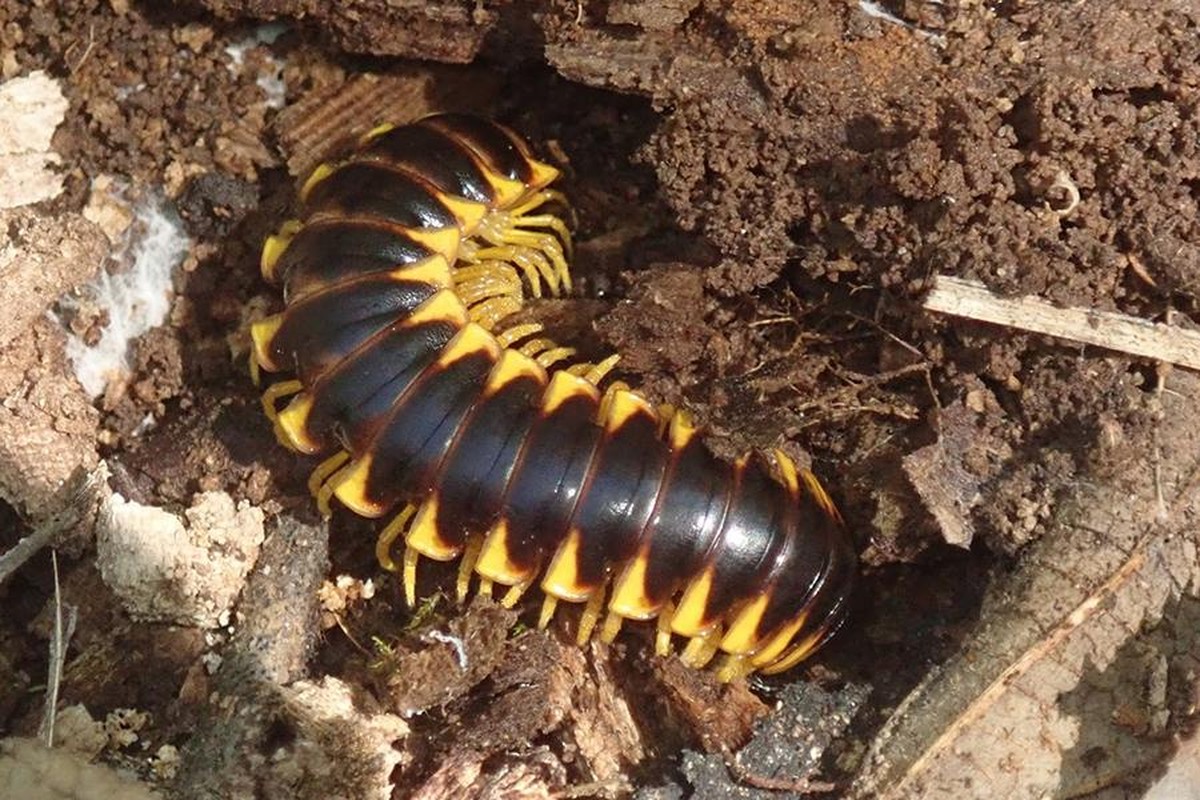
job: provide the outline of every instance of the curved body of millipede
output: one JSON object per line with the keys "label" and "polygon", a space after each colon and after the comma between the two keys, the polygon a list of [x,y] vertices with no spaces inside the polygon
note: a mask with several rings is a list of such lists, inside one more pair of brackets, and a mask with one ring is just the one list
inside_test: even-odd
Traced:
{"label": "curved body of millipede", "polygon": [[[547,625],[559,600],[585,604],[578,637],[585,642],[601,619],[602,638],[613,639],[624,620],[657,620],[657,651],[669,652],[672,634],[690,639],[681,657],[698,668],[723,651],[720,678],[787,670],[820,645],[841,624],[856,570],[856,555],[836,509],[813,475],[776,451],[773,466],[756,454],[727,463],[710,454],[686,413],[653,406],[620,383],[597,388],[616,360],[563,366],[575,351],[557,346],[530,324],[499,329],[500,320],[522,305],[525,290],[559,292],[569,287],[567,226],[544,208],[565,202],[549,185],[558,175],[509,130],[474,117],[440,114],[403,127],[373,130],[346,161],[318,167],[301,189],[304,219],[287,223],[263,248],[263,274],[284,284],[286,309],[253,326],[253,368],[296,373],[266,389],[263,402],[282,442],[301,453],[334,452],[315,471],[309,485],[326,513],[332,497],[363,517],[391,515],[376,548],[384,567],[402,572],[407,600],[414,603],[418,559],[460,560],[457,594],[465,599],[473,574],[487,593],[498,583],[509,588],[501,601],[510,606],[537,582],[545,596],[539,624]],[[403,541],[399,565],[391,554]]]}

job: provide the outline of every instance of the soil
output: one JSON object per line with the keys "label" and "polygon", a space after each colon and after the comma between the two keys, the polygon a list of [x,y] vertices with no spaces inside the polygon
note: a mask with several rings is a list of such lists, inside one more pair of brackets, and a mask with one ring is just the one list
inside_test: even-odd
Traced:
{"label": "soil", "polygon": [[[898,702],[977,630],[984,587],[1014,570],[1071,487],[1144,465],[1155,444],[1160,367],[1096,349],[925,313],[919,305],[932,274],[977,279],[993,290],[1194,327],[1200,312],[1200,8],[1185,2],[1098,0],[1086,4],[676,0],[497,4],[211,0],[170,4],[124,0],[0,0],[0,66],[6,79],[41,68],[61,80],[71,107],[53,142],[65,165],[66,192],[36,209],[48,218],[79,211],[100,176],[171,200],[192,240],[166,323],[136,340],[128,373],[96,401],[95,447],[111,468],[109,486],[131,500],[180,512],[201,492],[221,491],[264,510],[273,522],[319,526],[304,484],[311,465],[277,446],[245,369],[248,324],[281,303],[257,273],[260,244],[287,214],[296,178],[351,136],[393,116],[462,108],[504,119],[561,166],[577,218],[579,298],[531,304],[529,311],[586,353],[621,352],[621,379],[704,420],[721,455],[778,446],[818,472],[864,547],[862,585],[847,628],[797,675],[728,687],[653,657],[645,631],[625,634],[614,647],[574,648],[572,616],[549,633],[528,631],[537,603],[514,615],[487,604],[405,611],[393,579],[374,564],[372,526],[343,512],[332,518],[323,604],[266,626],[302,638],[285,681],[339,679],[373,715],[401,716],[412,732],[395,744],[394,796],[532,796],[573,785],[580,796],[707,797],[800,790],[811,768],[840,787],[856,773],[867,745]],[[140,743],[105,756],[161,783],[145,756],[166,744],[183,748],[188,785],[165,783],[184,797],[212,779],[187,762],[194,732],[212,722],[213,653],[250,648],[237,623],[211,630],[136,621],[103,583],[90,550],[58,561],[66,601],[79,607],[78,659],[69,662],[60,704],[84,703],[95,719],[127,706],[149,714]],[[45,605],[54,588],[44,553],[0,587],[0,731],[32,735],[42,715],[38,687],[47,671]],[[236,734],[262,757],[289,749],[304,730],[279,723]],[[36,525],[16,501],[0,505],[0,550]],[[450,567],[421,576],[426,597],[453,584]],[[251,795],[297,790],[279,769]],[[252,707],[263,695],[222,684],[221,691]],[[804,747],[819,753],[818,764],[777,757]],[[955,497],[947,502],[929,488],[948,473]],[[952,527],[938,503],[958,501]],[[772,716],[778,697],[792,716]],[[454,645],[428,635],[448,629]]]}

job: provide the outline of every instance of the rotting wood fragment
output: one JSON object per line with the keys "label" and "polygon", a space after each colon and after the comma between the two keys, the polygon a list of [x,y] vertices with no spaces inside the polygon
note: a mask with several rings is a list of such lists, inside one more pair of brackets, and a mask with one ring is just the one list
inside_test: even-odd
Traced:
{"label": "rotting wood fragment", "polygon": [[[1109,479],[1078,483],[1072,495],[1060,501],[1049,530],[1030,548],[1017,571],[990,589],[980,616],[988,622],[963,652],[911,693],[878,736],[851,797],[954,799],[969,785],[972,798],[1035,798],[1077,790],[1081,772],[1130,771],[1137,757],[1154,764],[1162,757],[1160,739],[1142,738],[1140,750],[1121,735],[1121,718],[1114,716],[1113,697],[1138,697],[1144,690],[1146,676],[1120,669],[1130,649],[1143,647],[1159,621],[1171,624],[1177,609],[1193,602],[1200,589],[1196,517],[1200,512],[1200,431],[1194,423],[1200,411],[1200,379],[1177,372],[1168,391],[1161,392],[1162,422],[1154,442],[1129,447],[1129,468],[1111,471]],[[1083,750],[1097,748],[1104,758],[1088,760]],[[1157,453],[1153,465],[1143,458],[1145,452]]]}

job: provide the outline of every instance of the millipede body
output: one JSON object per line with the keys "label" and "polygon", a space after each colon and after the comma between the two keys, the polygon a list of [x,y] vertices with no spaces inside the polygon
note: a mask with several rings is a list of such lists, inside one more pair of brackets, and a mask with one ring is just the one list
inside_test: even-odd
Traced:
{"label": "millipede body", "polygon": [[578,637],[584,642],[599,622],[603,638],[612,640],[624,620],[657,620],[657,650],[666,653],[675,634],[689,639],[682,658],[696,668],[724,652],[718,674],[725,680],[755,671],[780,672],[799,662],[837,629],[856,573],[856,553],[832,503],[814,476],[777,451],[773,462],[755,453],[729,463],[712,456],[686,412],[654,406],[619,382],[598,388],[615,362],[572,363],[575,351],[547,340],[536,323],[504,327],[503,319],[522,306],[526,292],[558,294],[569,289],[570,230],[553,210],[567,207],[561,194],[549,187],[559,172],[535,158],[521,138],[498,124],[465,115],[436,115],[402,127],[384,126],[368,134],[346,160],[318,167],[300,190],[303,218],[285,223],[263,248],[262,273],[284,286],[286,310],[254,325],[252,369],[295,374],[267,388],[263,403],[281,441],[300,453],[330,453],[315,471],[309,485],[326,513],[332,497],[363,517],[390,516],[376,547],[383,566],[402,572],[407,599],[414,603],[418,560],[459,560],[458,595],[463,599],[476,575],[482,591],[508,586],[502,602],[511,606],[536,582],[545,596],[539,624],[547,624],[560,600],[585,604]]}

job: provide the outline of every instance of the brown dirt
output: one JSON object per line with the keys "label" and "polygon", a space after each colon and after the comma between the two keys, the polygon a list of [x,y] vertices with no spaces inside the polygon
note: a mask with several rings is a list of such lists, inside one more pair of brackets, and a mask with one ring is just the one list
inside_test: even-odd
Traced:
{"label": "brown dirt", "polygon": [[[62,335],[41,317],[19,345],[30,353],[19,375],[0,375],[4,394],[24,381],[71,399],[62,427],[110,460],[113,489],[140,502],[186,509],[196,491],[223,490],[274,513],[309,514],[304,464],[275,445],[243,368],[247,322],[279,302],[257,276],[257,249],[289,206],[292,182],[331,132],[429,108],[468,108],[512,122],[563,166],[579,220],[576,272],[589,298],[534,308],[587,350],[621,352],[624,376],[656,400],[686,405],[710,425],[720,453],[777,445],[814,465],[866,546],[867,570],[852,623],[809,672],[822,695],[799,700],[798,727],[865,705],[852,734],[826,751],[823,774],[847,778],[888,709],[972,634],[984,585],[1015,567],[1070,487],[1143,464],[1154,446],[1156,366],[1039,337],[923,314],[918,301],[933,272],[977,279],[1003,293],[1035,293],[1054,301],[1194,325],[1200,307],[1200,12],[1186,3],[1104,0],[1083,4],[884,2],[905,26],[863,14],[857,3],[687,0],[470,4],[326,3],[237,0],[168,5],[117,0],[0,1],[0,51],[4,78],[43,68],[61,79],[72,108],[54,140],[67,168],[67,192],[38,210],[51,220],[79,211],[96,176],[108,175],[173,199],[193,241],[167,324],[137,341],[128,378],[90,409],[60,387],[47,343]],[[562,649],[559,638],[532,635],[478,643],[481,673],[421,685],[420,745],[406,741],[398,793],[517,787],[587,784],[598,797],[635,787],[687,785],[715,796],[730,789],[727,756],[753,739],[749,784],[771,771],[770,747],[799,746],[760,718],[766,706],[749,691],[733,696],[656,663],[636,634],[601,652]],[[65,566],[67,590],[88,622],[64,694],[99,716],[127,704],[152,713],[147,743],[185,745],[189,722],[202,718],[209,657],[225,635],[131,623],[86,556]],[[384,702],[398,691],[370,671],[371,636],[396,641],[432,675],[446,671],[452,651],[413,632],[448,621],[444,609],[410,627],[391,580],[373,567],[369,525],[338,514],[330,538],[333,573],[376,578],[378,596],[339,613],[317,648],[313,673],[338,677]],[[0,687],[0,730],[30,733],[40,714],[39,684],[46,668],[43,608],[52,588],[40,558],[0,588]],[[225,48],[252,38],[259,20],[279,18],[288,26],[274,42],[249,45],[239,67]],[[286,86],[286,110],[270,107],[258,80],[279,73]],[[944,544],[948,518],[976,540],[970,554]],[[0,546],[27,532],[0,503]],[[463,618],[461,635],[499,624],[478,609]],[[948,470],[955,496],[931,497],[928,486]],[[254,746],[268,747],[282,733],[256,730]],[[1070,210],[1064,182],[1077,186],[1081,202]],[[148,770],[131,752],[112,756]]]}

